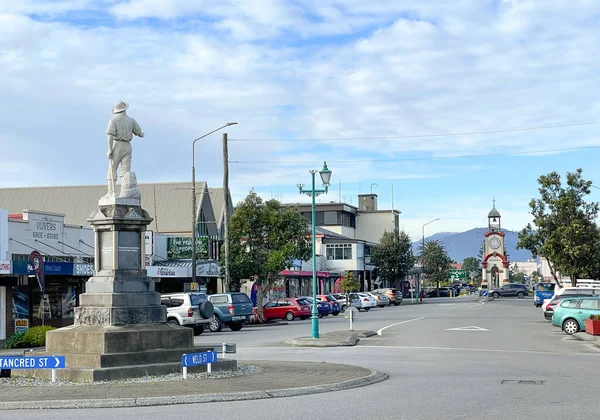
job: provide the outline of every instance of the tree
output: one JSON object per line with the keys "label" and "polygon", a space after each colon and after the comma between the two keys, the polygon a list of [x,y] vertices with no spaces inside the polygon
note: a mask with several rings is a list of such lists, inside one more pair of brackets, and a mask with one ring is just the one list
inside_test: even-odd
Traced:
{"label": "tree", "polygon": [[355,278],[353,271],[346,271],[340,283],[339,287],[342,292],[346,294],[346,300],[348,307],[352,304],[349,296],[350,292],[354,292],[360,290],[360,284],[359,280]]}
{"label": "tree", "polygon": [[371,262],[378,267],[378,272],[381,279],[389,284],[395,284],[396,280],[403,280],[414,266],[416,260],[412,251],[412,244],[409,235],[402,231],[395,230],[391,232],[384,232],[380,240],[380,244],[375,247],[371,255]]}
{"label": "tree", "polygon": [[465,270],[471,282],[473,282],[481,278],[481,261],[474,257],[468,257],[464,259],[462,266]]}
{"label": "tree", "polygon": [[558,285],[562,285],[556,273],[559,272],[570,277],[571,284],[575,286],[578,277],[584,277],[590,274],[590,267],[598,265],[595,261],[597,248],[600,243],[597,226],[594,221],[598,214],[599,207],[597,202],[587,203],[584,198],[590,193],[591,181],[586,181],[581,177],[582,169],[577,169],[575,173],[567,172],[566,185],[562,184],[560,175],[556,172],[552,172],[547,175],[543,175],[538,178],[540,198],[532,199],[530,203],[531,213],[533,217],[533,224],[529,223],[519,234],[518,248],[528,249],[534,257],[540,256],[546,258],[552,275]]}
{"label": "tree", "polygon": [[442,243],[437,240],[426,240],[424,246],[421,244],[420,251],[420,257],[423,268],[423,270],[432,281],[435,281],[439,298],[439,290],[440,282],[446,282],[451,261]]}
{"label": "tree", "polygon": [[526,282],[526,278],[525,274],[521,272],[518,266],[519,265],[515,263],[511,269],[510,267],[509,274],[509,279],[511,283],[522,283],[522,284]]}
{"label": "tree", "polygon": [[294,259],[307,260],[311,258],[311,232],[305,218],[293,207],[282,207],[277,200],[271,200],[264,202],[254,191],[250,191],[247,197],[236,206],[236,210],[230,220],[230,271],[232,278],[239,282],[243,278],[249,278],[254,275],[258,276],[257,308],[259,319],[263,319],[263,309],[262,305],[263,297],[280,277],[280,273],[291,265]]}

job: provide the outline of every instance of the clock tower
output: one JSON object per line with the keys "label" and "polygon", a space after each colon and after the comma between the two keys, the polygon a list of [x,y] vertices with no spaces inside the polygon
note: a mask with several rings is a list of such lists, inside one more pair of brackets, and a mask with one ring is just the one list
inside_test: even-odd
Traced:
{"label": "clock tower", "polygon": [[509,282],[509,263],[506,255],[504,239],[505,235],[501,228],[501,215],[495,207],[495,199],[493,202],[493,208],[488,215],[488,230],[485,234],[482,268],[482,289],[492,289],[497,288]]}

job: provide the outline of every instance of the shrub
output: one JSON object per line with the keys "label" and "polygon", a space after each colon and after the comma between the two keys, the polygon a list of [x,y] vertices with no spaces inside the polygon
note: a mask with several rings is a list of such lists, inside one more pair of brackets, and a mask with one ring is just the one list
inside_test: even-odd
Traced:
{"label": "shrub", "polygon": [[589,319],[590,318],[592,320],[600,320],[600,315],[590,315]]}
{"label": "shrub", "polygon": [[21,333],[16,333],[11,336],[7,339],[5,343],[4,348],[9,349],[14,348],[18,348],[22,346],[22,340],[25,333],[23,332]]}
{"label": "shrub", "polygon": [[24,345],[20,347],[41,347],[45,346],[46,340],[46,333],[51,330],[55,329],[55,327],[49,326],[37,326],[29,329],[25,332],[23,336],[22,341]]}

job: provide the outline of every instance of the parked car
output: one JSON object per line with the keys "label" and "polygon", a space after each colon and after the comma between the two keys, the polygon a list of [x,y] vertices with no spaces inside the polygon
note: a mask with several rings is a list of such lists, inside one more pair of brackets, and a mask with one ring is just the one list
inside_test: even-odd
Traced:
{"label": "parked car", "polygon": [[439,290],[439,295],[438,293],[438,289],[434,289],[428,292],[423,296],[427,298],[444,297],[450,297],[450,289],[446,287],[440,287]]}
{"label": "parked car", "polygon": [[213,318],[214,312],[214,307],[205,294],[193,292],[191,293],[179,293],[165,294],[161,295],[161,304],[167,306],[167,322],[170,324],[183,326],[193,328],[195,336],[203,333],[204,329],[208,327]]}
{"label": "parked car", "polygon": [[528,295],[528,291],[526,285],[517,283],[510,283],[499,287],[501,288],[491,289],[488,294],[494,298],[515,296],[519,298],[522,298]]}
{"label": "parked car", "polygon": [[571,335],[581,331],[585,331],[585,327],[584,320],[590,317],[590,315],[600,315],[600,297],[594,296],[592,297],[575,297],[563,298],[561,302],[555,307],[552,319],[552,324],[561,328],[567,334]]}
{"label": "parked car", "polygon": [[335,299],[336,299],[338,303],[340,306],[340,311],[344,311],[349,307],[353,306],[358,308],[360,305],[360,301],[359,303],[358,297],[356,297],[349,302],[348,302],[346,294],[338,293],[330,295]]}
{"label": "parked car", "polygon": [[367,294],[372,297],[376,299],[377,303],[377,307],[384,307],[389,305],[390,301],[388,297],[384,294],[375,292],[368,292]]}
{"label": "parked car", "polygon": [[317,299],[324,301],[329,303],[331,307],[331,314],[334,316],[340,315],[339,314],[341,310],[341,307],[337,300],[331,295],[317,295]]}
{"label": "parked car", "polygon": [[359,306],[355,306],[359,309],[363,309],[367,311],[372,308],[377,306],[377,300],[365,293],[350,293],[350,297],[353,301],[353,306],[355,305],[357,298]]}
{"label": "parked car", "polygon": [[292,322],[296,317],[302,319],[308,319],[311,314],[311,304],[307,301],[303,299],[287,298],[282,298],[276,299],[270,301],[263,306],[263,315],[266,320],[279,319],[285,319]]}
{"label": "parked car", "polygon": [[209,326],[210,332],[217,332],[221,331],[223,326],[229,327],[232,331],[240,331],[245,323],[253,314],[253,305],[251,300],[245,293],[239,292],[224,293],[209,295],[208,299],[214,306],[214,316]]}
{"label": "parked car", "polygon": [[588,288],[577,288],[565,288],[560,290],[555,294],[553,298],[549,299],[545,299],[542,305],[542,309],[544,314],[545,319],[552,320],[553,312],[556,307],[564,298],[571,297],[583,297],[600,296],[600,289]]}
{"label": "parked car", "polygon": [[[332,313],[332,309],[330,304],[326,301],[323,301],[317,298],[317,305],[318,317],[321,318],[325,316],[327,316]],[[300,298],[305,300],[310,303],[311,309],[311,315],[312,313],[312,309],[313,301],[312,297],[305,296]]]}
{"label": "parked car", "polygon": [[393,305],[397,306],[401,304],[403,300],[402,294],[398,289],[394,288],[380,288],[382,289],[377,289],[372,292],[381,293],[387,296],[390,302],[390,305],[395,304]]}

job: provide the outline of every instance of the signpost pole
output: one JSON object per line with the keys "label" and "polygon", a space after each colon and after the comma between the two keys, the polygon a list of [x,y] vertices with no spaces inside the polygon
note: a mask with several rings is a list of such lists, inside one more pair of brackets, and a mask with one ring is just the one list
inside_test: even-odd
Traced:
{"label": "signpost pole", "polygon": [[350,311],[350,317],[349,315],[350,325],[350,330],[353,330],[353,311]]}
{"label": "signpost pole", "polygon": [[55,383],[57,378],[56,377],[56,369],[52,368],[54,369],[51,369],[51,382],[54,383]]}
{"label": "signpost pole", "polygon": [[226,343],[222,343],[222,358],[224,359],[226,354],[226,350],[227,346]]}
{"label": "signpost pole", "polygon": [[207,373],[212,373],[212,364],[210,363],[208,363],[207,368]]}

